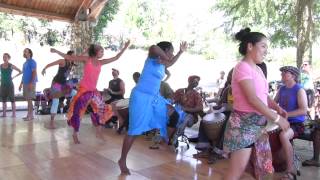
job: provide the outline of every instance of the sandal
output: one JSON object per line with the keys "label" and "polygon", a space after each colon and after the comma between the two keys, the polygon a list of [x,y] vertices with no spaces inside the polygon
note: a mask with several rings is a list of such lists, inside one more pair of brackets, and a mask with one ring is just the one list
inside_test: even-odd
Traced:
{"label": "sandal", "polygon": [[311,166],[320,167],[320,162],[313,159],[309,159],[311,160],[304,160],[306,161],[302,162],[302,166]]}
{"label": "sandal", "polygon": [[158,143],[154,143],[153,145],[149,146],[149,149],[151,149],[155,150],[160,148]]}
{"label": "sandal", "polygon": [[208,158],[209,156],[209,155],[208,151],[202,151],[200,152],[199,152],[195,154],[193,154],[193,158]]}
{"label": "sandal", "polygon": [[285,172],[281,178],[279,179],[284,180],[296,180],[297,179],[297,175],[295,173],[291,172]]}

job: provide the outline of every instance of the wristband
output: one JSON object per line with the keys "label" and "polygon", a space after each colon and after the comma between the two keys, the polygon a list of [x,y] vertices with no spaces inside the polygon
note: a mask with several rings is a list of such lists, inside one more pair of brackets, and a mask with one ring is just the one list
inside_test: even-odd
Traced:
{"label": "wristband", "polygon": [[278,113],[276,120],[275,118],[274,123],[278,123],[280,119],[280,115]]}

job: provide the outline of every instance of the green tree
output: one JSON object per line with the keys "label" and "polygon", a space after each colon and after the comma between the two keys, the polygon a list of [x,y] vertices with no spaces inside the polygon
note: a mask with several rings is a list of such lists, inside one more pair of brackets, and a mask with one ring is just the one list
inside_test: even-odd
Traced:
{"label": "green tree", "polygon": [[94,40],[97,41],[101,41],[103,32],[103,28],[105,28],[108,24],[108,22],[110,22],[114,19],[114,15],[118,12],[119,8],[119,1],[117,0],[108,0],[108,1],[102,11],[99,17],[97,24],[94,28]]}
{"label": "green tree", "polygon": [[[272,45],[280,47],[297,47],[296,61],[298,68],[302,64],[303,58],[308,50],[312,52],[312,43],[317,37],[318,33],[316,27],[319,26],[319,1],[311,0],[262,0],[258,1],[254,0],[218,0],[214,8],[215,9],[223,11],[227,20],[224,24],[225,30],[228,32],[232,31],[236,27],[253,27],[264,32],[268,32],[271,39]],[[312,56],[309,56],[311,62]]]}

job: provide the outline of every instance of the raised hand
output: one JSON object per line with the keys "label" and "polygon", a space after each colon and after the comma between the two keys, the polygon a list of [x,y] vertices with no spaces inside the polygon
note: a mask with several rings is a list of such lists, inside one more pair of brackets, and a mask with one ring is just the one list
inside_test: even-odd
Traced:
{"label": "raised hand", "polygon": [[182,52],[186,51],[187,47],[188,46],[186,41],[182,41],[180,44],[180,51]]}
{"label": "raised hand", "polygon": [[46,73],[46,70],[44,68],[42,71],[42,72],[43,77]]}

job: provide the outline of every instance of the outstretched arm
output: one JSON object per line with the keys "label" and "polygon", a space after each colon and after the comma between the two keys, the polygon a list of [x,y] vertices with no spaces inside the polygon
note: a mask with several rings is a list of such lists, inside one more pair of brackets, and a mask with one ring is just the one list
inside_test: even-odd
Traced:
{"label": "outstretched arm", "polygon": [[72,61],[79,62],[84,62],[89,58],[86,56],[82,56],[68,55],[61,52],[53,48],[52,48],[49,50],[53,53],[56,53],[61,56],[65,59]]}
{"label": "outstretched arm", "polygon": [[63,64],[65,60],[64,59],[60,59],[60,60],[55,61],[46,65],[43,69],[42,71],[42,75],[45,75],[47,67],[48,68],[56,65],[60,65]]}
{"label": "outstretched arm", "polygon": [[110,63],[119,59],[124,52],[128,47],[130,44],[130,40],[126,42],[125,45],[117,55],[111,58],[105,59],[100,60],[100,64],[103,65]]}
{"label": "outstretched arm", "polygon": [[12,77],[13,80],[15,78],[22,74],[22,71],[14,65],[12,65],[12,68],[17,71],[18,71],[18,74]]}
{"label": "outstretched arm", "polygon": [[166,67],[169,67],[173,65],[179,58],[181,54],[185,51],[186,51],[187,47],[187,43],[188,42],[184,41],[180,43],[180,49],[178,53],[173,57],[171,58],[169,62],[166,63]]}

